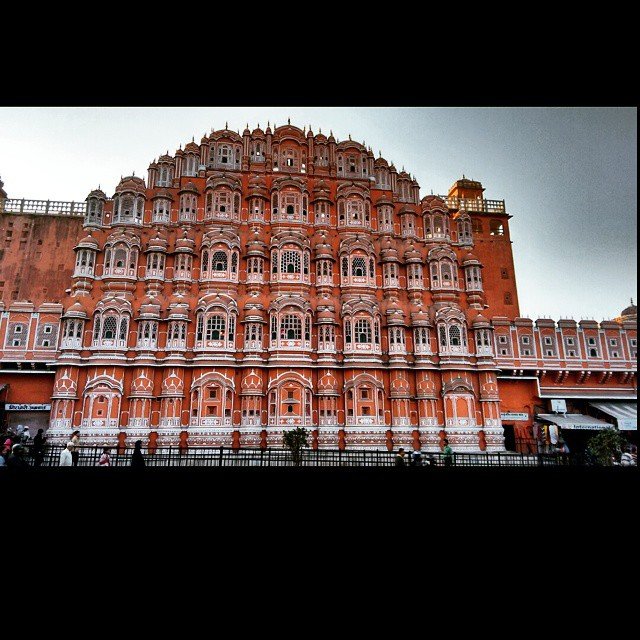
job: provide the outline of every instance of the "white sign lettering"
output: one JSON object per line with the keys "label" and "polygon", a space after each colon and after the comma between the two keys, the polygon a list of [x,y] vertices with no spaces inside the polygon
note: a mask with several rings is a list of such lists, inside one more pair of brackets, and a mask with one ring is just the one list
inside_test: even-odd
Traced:
{"label": "white sign lettering", "polygon": [[6,411],[50,411],[52,405],[48,404],[24,404],[8,403],[4,406]]}
{"label": "white sign lettering", "polygon": [[527,413],[505,412],[507,413],[501,413],[501,418],[504,422],[505,420],[509,421],[511,420],[516,421],[525,421],[529,419],[529,414]]}

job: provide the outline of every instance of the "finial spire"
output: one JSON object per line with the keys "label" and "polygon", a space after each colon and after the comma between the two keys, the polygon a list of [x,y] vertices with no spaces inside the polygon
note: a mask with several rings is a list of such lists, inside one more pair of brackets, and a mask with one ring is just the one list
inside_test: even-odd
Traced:
{"label": "finial spire", "polygon": [[228,129],[228,122],[225,122],[225,129]]}
{"label": "finial spire", "polygon": [[192,142],[194,142],[194,136],[192,136]]}
{"label": "finial spire", "polygon": [[630,301],[632,306],[634,305],[633,298],[631,298]]}
{"label": "finial spire", "polygon": [[290,118],[288,118],[288,119],[287,122],[288,120],[288,125],[290,125]]}
{"label": "finial spire", "polygon": [[351,142],[351,135],[349,132],[348,137],[348,138]]}

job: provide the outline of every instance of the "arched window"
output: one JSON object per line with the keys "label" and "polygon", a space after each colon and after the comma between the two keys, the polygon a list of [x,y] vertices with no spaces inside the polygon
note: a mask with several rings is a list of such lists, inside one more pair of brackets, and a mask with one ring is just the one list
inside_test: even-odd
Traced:
{"label": "arched window", "polygon": [[370,321],[365,319],[357,319],[354,328],[355,338],[356,343],[371,343],[371,339],[372,335]]}
{"label": "arched window", "polygon": [[281,254],[281,273],[300,273],[300,253],[297,251],[282,251]]}
{"label": "arched window", "polygon": [[301,340],[302,328],[300,317],[296,315],[288,314],[282,317],[280,333],[281,340]]}
{"label": "arched window", "polygon": [[208,318],[206,326],[206,340],[225,340],[225,317],[222,315],[215,315]]}
{"label": "arched window", "polygon": [[165,224],[170,221],[171,201],[166,199],[161,198],[157,198],[154,202],[153,211],[153,216],[152,218],[154,223],[161,223]]}
{"label": "arched window", "polygon": [[218,272],[227,270],[227,253],[224,251],[214,251],[212,258],[212,270]]}

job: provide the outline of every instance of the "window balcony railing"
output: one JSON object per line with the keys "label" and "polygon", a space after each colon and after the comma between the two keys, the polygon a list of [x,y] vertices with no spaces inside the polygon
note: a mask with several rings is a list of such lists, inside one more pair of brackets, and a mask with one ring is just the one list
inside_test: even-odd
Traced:
{"label": "window balcony railing", "polygon": [[333,286],[333,276],[331,275],[320,275],[322,276],[317,276],[316,281],[316,286]]}
{"label": "window balcony railing", "polygon": [[105,428],[109,427],[113,428],[118,427],[119,421],[118,419],[94,418],[84,418],[82,421],[82,428]]}
{"label": "window balcony railing", "polygon": [[476,349],[476,355],[479,356],[493,356],[493,349],[489,346],[477,346]]}
{"label": "window balcony railing", "polygon": [[155,278],[164,279],[164,269],[156,269],[148,268],[146,269],[145,278],[148,279]]}
{"label": "window balcony railing", "polygon": [[94,268],[91,266],[76,266],[73,276],[76,277],[81,276],[90,277],[94,277]]}
{"label": "window balcony railing", "polygon": [[76,337],[71,338],[67,337],[62,339],[60,347],[62,349],[73,349],[78,350],[82,348],[82,338]]}
{"label": "window balcony railing", "polygon": [[153,338],[142,338],[137,340],[137,347],[140,349],[151,349],[155,350],[157,347],[157,339]]}
{"label": "window balcony railing", "polygon": [[244,348],[245,352],[250,351],[262,351],[262,340],[249,340],[245,341]]}
{"label": "window balcony railing", "polygon": [[155,223],[166,224],[170,222],[170,216],[169,212],[165,212],[163,213],[155,213],[154,212],[152,221]]}
{"label": "window balcony railing", "polygon": [[198,426],[209,427],[213,426],[224,427],[228,427],[232,426],[232,421],[231,417],[206,417],[200,418],[196,417],[192,417],[190,423],[191,426]]}
{"label": "window balcony railing", "polygon": [[390,344],[389,347],[389,353],[392,354],[406,354],[406,348],[404,344]]}
{"label": "window balcony railing", "polygon": [[241,426],[252,427],[258,427],[262,426],[260,417],[254,417],[241,417]]}
{"label": "window balcony railing", "polygon": [[136,268],[116,267],[111,267],[109,268],[105,268],[103,275],[103,277],[129,277],[136,278]]}
{"label": "window balcony railing", "polygon": [[180,211],[178,221],[181,222],[195,222],[196,220],[196,212],[194,211]]}
{"label": "window balcony railing", "polygon": [[475,199],[467,198],[450,197],[441,195],[440,197],[446,204],[449,209],[462,209],[467,211],[502,214],[506,213],[505,200],[487,200],[479,198]]}
{"label": "window balcony railing", "polygon": [[264,273],[248,273],[247,276],[247,282],[257,283],[261,283],[264,281],[263,274]]}
{"label": "window balcony railing", "polygon": [[382,417],[378,418],[374,416],[347,416],[346,421],[346,426],[367,426],[379,424],[383,423]]}
{"label": "window balcony railing", "polygon": [[169,339],[166,345],[166,349],[171,350],[186,350],[186,339]]}
{"label": "window balcony railing", "polygon": [[378,230],[382,232],[388,232],[393,233],[394,229],[394,227],[392,223],[381,223],[379,226]]}
{"label": "window balcony railing", "polygon": [[149,428],[149,418],[130,418],[128,426],[132,428]]}
{"label": "window balcony railing", "polygon": [[102,338],[104,339],[94,341],[92,346],[103,349],[119,349],[123,350],[127,349],[127,340],[115,339],[110,339]]}
{"label": "window balcony railing", "polygon": [[191,281],[192,277],[191,272],[190,270],[179,269],[181,270],[175,270],[174,273],[174,280],[184,280]]}
{"label": "window balcony railing", "polygon": [[347,354],[362,353],[381,354],[381,349],[379,345],[370,343],[347,343],[344,347],[344,353]]}
{"label": "window balcony railing", "polygon": [[408,289],[411,290],[418,290],[422,291],[424,288],[424,280],[421,278],[410,278],[408,281]]}
{"label": "window balcony railing", "polygon": [[195,349],[201,351],[211,351],[230,352],[235,351],[235,347],[233,344],[229,344],[226,340],[198,340],[195,345]]}
{"label": "window balcony railing", "polygon": [[86,214],[87,206],[87,202],[39,200],[19,199],[0,199],[0,213],[32,214],[37,215],[63,215],[77,217],[84,217]]}
{"label": "window balcony railing", "polygon": [[161,417],[159,423],[159,427],[163,428],[177,427],[181,426],[179,417]]}
{"label": "window balcony railing", "polygon": [[295,339],[282,339],[278,341],[271,341],[271,349],[303,350],[311,350],[311,341],[306,341]]}
{"label": "window balcony railing", "polygon": [[416,343],[414,346],[414,353],[419,354],[432,354],[429,344],[424,344]]}
{"label": "window balcony railing", "polygon": [[319,426],[336,426],[338,425],[338,421],[336,416],[326,416],[324,417],[319,417]]}
{"label": "window balcony railing", "polygon": [[71,422],[72,422],[70,418],[55,418],[50,421],[50,427],[53,429],[64,429],[71,428]]}

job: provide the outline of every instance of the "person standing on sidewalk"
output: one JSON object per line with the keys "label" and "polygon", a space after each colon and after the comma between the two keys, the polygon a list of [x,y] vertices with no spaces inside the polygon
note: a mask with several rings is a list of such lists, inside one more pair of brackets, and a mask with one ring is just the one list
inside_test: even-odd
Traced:
{"label": "person standing on sidewalk", "polygon": [[398,467],[403,467],[405,466],[405,462],[404,458],[405,452],[403,447],[399,448],[398,452],[395,458],[395,466]]}
{"label": "person standing on sidewalk", "polygon": [[448,467],[452,466],[453,460],[453,451],[449,444],[448,439],[444,438],[444,447],[443,451],[444,457],[444,466]]}
{"label": "person standing on sidewalk", "polygon": [[131,467],[135,469],[140,469],[145,468],[145,461],[142,452],[142,440],[136,440],[135,445],[131,460]]}
{"label": "person standing on sidewalk", "polygon": [[32,450],[34,459],[34,466],[38,467],[42,465],[44,458],[44,451],[45,439],[43,435],[43,429],[39,428],[37,433],[33,440]]}
{"label": "person standing on sidewalk", "polygon": [[59,460],[59,466],[72,466],[73,462],[72,455],[73,442],[68,442],[65,449],[61,452]]}
{"label": "person standing on sidewalk", "polygon": [[81,431],[77,430],[73,432],[70,442],[72,443],[71,455],[72,457],[72,462],[73,466],[78,466],[80,454],[79,435]]}

